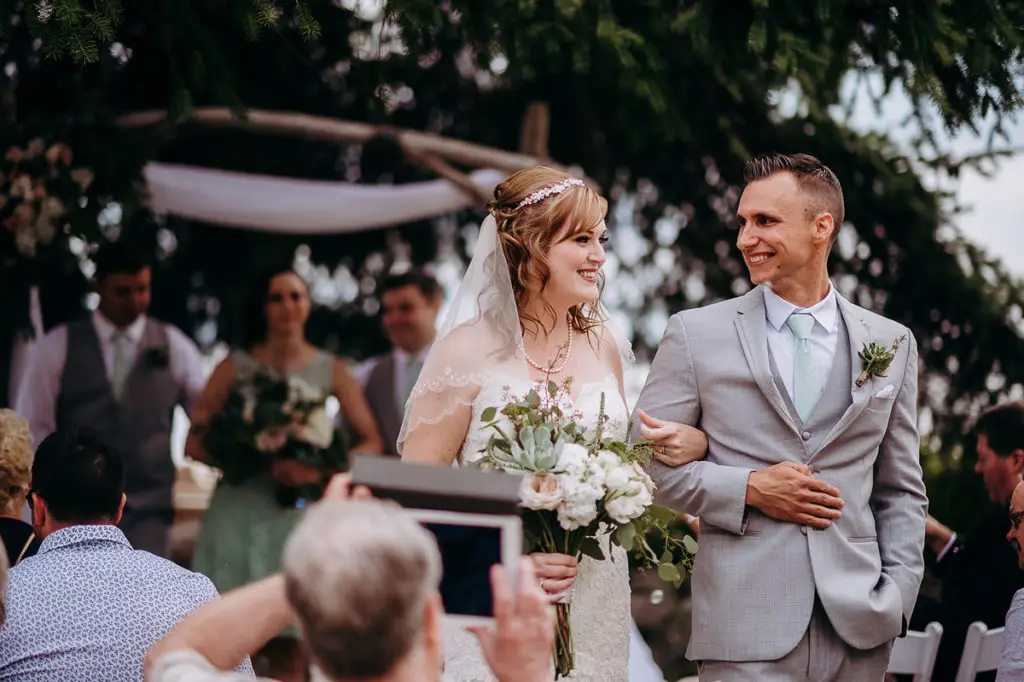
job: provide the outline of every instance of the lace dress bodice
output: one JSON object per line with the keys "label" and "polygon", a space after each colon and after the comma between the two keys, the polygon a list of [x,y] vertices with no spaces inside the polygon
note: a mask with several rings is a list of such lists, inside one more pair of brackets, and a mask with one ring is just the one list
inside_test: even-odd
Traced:
{"label": "lace dress bodice", "polygon": [[[606,536],[602,542],[607,559],[600,561],[585,557],[581,559],[577,578],[572,589],[571,614],[577,667],[571,679],[589,682],[626,682],[628,678],[630,607],[630,593],[627,555],[620,547],[612,547]],[[603,428],[610,435],[624,439],[629,415],[614,374],[610,373],[602,379],[580,384],[574,402],[575,409],[582,415],[583,426],[595,429],[603,395],[608,420]],[[529,390],[531,384],[524,379],[495,374],[486,380],[473,403],[470,427],[459,458],[464,465],[477,459],[492,433],[482,429],[481,413],[488,407],[504,405],[509,390],[519,396]],[[446,682],[493,682],[493,677],[483,659],[474,636],[458,626],[446,623],[446,661],[444,678]]]}

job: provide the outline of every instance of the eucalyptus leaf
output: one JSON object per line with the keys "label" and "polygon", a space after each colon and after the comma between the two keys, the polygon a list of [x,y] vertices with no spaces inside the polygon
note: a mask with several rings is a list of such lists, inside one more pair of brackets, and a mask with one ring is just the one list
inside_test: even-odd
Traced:
{"label": "eucalyptus leaf", "polygon": [[632,548],[634,544],[637,535],[635,526],[631,523],[619,527],[615,534],[615,539],[620,546],[628,550]]}
{"label": "eucalyptus leaf", "polygon": [[648,508],[648,512],[656,521],[665,526],[673,524],[677,517],[676,512],[663,506],[653,505]]}
{"label": "eucalyptus leaf", "polygon": [[658,564],[658,575],[664,581],[674,583],[681,580],[682,578],[677,568],[671,564],[663,564]]}
{"label": "eucalyptus leaf", "polygon": [[493,407],[487,407],[481,414],[481,421],[488,422],[493,421],[497,414],[497,408]]}

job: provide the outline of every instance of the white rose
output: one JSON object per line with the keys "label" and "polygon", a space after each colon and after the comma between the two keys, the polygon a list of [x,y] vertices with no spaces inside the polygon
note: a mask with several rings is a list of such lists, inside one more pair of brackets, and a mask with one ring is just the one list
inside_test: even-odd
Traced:
{"label": "white rose", "polygon": [[619,523],[627,523],[642,514],[645,507],[636,497],[630,496],[618,496],[608,501],[605,506],[606,511],[612,519]]}
{"label": "white rose", "polygon": [[330,420],[323,408],[315,408],[309,414],[302,430],[302,439],[313,446],[320,448],[325,448],[331,445],[333,438],[333,428]]}
{"label": "white rose", "polygon": [[650,476],[639,463],[633,462],[632,467],[636,474],[635,478],[646,488],[648,492],[652,495],[656,487]]}
{"label": "white rose", "polygon": [[564,500],[564,492],[557,477],[550,475],[540,475],[528,474],[523,477],[520,487],[520,497],[522,506],[529,509],[538,510],[553,510],[558,508]]}
{"label": "white rose", "polygon": [[621,466],[622,464],[621,458],[615,452],[607,450],[602,450],[598,452],[596,460],[603,469],[609,470]]}
{"label": "white rose", "polygon": [[587,459],[589,458],[588,451],[581,445],[573,443],[568,443],[562,446],[561,452],[559,458],[558,467],[566,472],[577,473],[581,473],[586,467]]}
{"label": "white rose", "polygon": [[597,517],[597,507],[595,501],[590,497],[585,497],[568,500],[558,510],[558,518],[561,526],[567,530],[574,530],[592,523]]}
{"label": "white rose", "polygon": [[605,483],[608,489],[613,492],[617,492],[624,491],[633,479],[635,474],[634,470],[630,467],[620,465],[610,470],[606,476]]}

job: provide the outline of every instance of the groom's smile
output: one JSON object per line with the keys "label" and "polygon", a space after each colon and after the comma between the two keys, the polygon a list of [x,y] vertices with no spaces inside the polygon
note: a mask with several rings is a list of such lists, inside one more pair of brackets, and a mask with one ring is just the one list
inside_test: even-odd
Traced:
{"label": "groom's smile", "polygon": [[832,219],[822,220],[821,200],[806,191],[793,173],[780,172],[750,182],[743,191],[737,210],[738,237],[737,246],[741,252],[752,282],[756,285],[770,283],[780,296],[800,305],[811,305],[821,299],[818,283],[826,279],[825,271],[832,227]]}

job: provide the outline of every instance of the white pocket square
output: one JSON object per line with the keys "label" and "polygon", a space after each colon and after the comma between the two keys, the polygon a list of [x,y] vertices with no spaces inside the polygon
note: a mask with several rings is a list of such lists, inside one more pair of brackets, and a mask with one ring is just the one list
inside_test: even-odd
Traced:
{"label": "white pocket square", "polygon": [[874,395],[875,399],[876,398],[884,399],[893,397],[895,393],[895,388],[892,384],[888,384]]}

